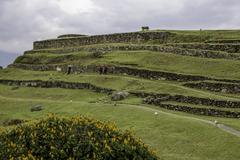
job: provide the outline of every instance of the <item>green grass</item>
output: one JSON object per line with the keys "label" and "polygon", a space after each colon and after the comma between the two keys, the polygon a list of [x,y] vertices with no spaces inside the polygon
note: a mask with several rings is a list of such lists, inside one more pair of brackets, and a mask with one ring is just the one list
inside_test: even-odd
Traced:
{"label": "green grass", "polygon": [[[134,67],[152,70],[160,71],[164,71],[178,73],[194,75],[199,75],[218,78],[236,79],[240,79],[240,71],[237,66],[240,66],[240,61],[238,60],[215,59],[195,57],[184,56],[167,53],[154,52],[148,51],[112,51],[107,54],[102,58],[91,58],[90,53],[84,52],[78,52],[73,54],[72,57],[76,58],[69,58],[65,57],[66,55],[61,55],[57,56],[56,54],[39,54],[41,55],[35,54],[25,55],[25,60],[21,63],[43,64],[54,64],[49,62],[55,62],[55,64],[74,64],[78,65],[105,64],[109,64],[123,66]],[[67,56],[72,56],[69,53]],[[31,60],[35,58],[37,60]],[[37,61],[37,63],[33,62]]]}
{"label": "green grass", "polygon": [[[13,118],[34,119],[42,117],[46,115],[50,112],[67,116],[72,116],[78,114],[87,115],[101,120],[114,121],[123,130],[131,128],[135,130],[137,136],[141,138],[153,148],[155,148],[160,158],[172,160],[190,160],[194,159],[199,160],[220,160],[228,159],[235,160],[240,158],[239,152],[240,142],[239,138],[237,138],[214,127],[198,121],[187,119],[172,115],[162,114],[155,116],[152,111],[148,111],[137,107],[133,107],[126,105],[118,105],[114,108],[113,104],[104,103],[89,103],[89,101],[93,101],[102,98],[106,99],[105,95],[94,93],[89,93],[84,90],[51,89],[29,88],[20,88],[17,90],[11,90],[11,87],[7,86],[1,86],[1,91],[0,95],[7,98],[0,97],[0,108],[4,118],[2,120],[9,118]],[[36,104],[44,105],[44,110],[39,112],[30,112],[30,107]],[[63,99],[62,94],[68,95]],[[73,102],[68,101],[73,99]],[[56,99],[60,98],[57,102]],[[91,96],[87,96],[88,93]]]}
{"label": "green grass", "polygon": [[103,75],[99,76],[99,74],[88,74],[68,75],[63,73],[51,72],[31,71],[11,69],[0,71],[0,79],[31,80],[53,80],[71,82],[91,83],[92,84],[101,87],[109,88],[117,90],[135,91],[142,92],[166,93],[174,95],[181,95],[198,97],[207,98],[229,100],[239,100],[238,95],[236,97],[232,96],[228,97],[228,94],[222,94],[194,89],[182,86],[180,82],[175,82],[156,80],[150,80],[133,77],[128,76],[116,75]]}
{"label": "green grass", "polygon": [[[240,130],[240,124],[239,119],[231,118],[227,118],[217,117],[209,116],[195,115],[183,112],[177,112],[161,108],[157,107],[158,106],[146,105],[148,107],[156,109],[156,108],[162,111],[174,114],[181,116],[191,117],[203,119],[212,121],[214,122],[216,120],[222,124],[225,124],[238,130]],[[190,107],[192,105],[191,103]]]}
{"label": "green grass", "polygon": [[177,34],[177,35],[182,36],[196,36],[200,37],[200,35],[204,38],[206,38],[206,37],[213,40],[218,39],[240,39],[240,30],[205,30],[203,29],[200,34],[200,28],[199,30],[157,30],[160,31],[166,31]]}
{"label": "green grass", "polygon": [[[77,90],[54,88],[28,88],[24,87],[14,88],[10,86],[0,84],[0,127],[5,120],[16,118],[29,120],[36,119],[46,116],[50,112],[65,116],[71,116],[80,114],[106,121],[113,121],[123,130],[131,128],[136,131],[136,136],[141,138],[145,142],[155,149],[158,155],[161,159],[174,160],[239,160],[240,139],[216,127],[203,122],[199,119],[212,121],[216,120],[221,123],[240,130],[240,124],[239,119],[223,118],[216,117],[195,115],[186,113],[167,110],[157,106],[142,104],[142,99],[137,97],[131,96],[124,100],[117,102],[112,102],[107,94],[95,93],[89,90]],[[120,43],[108,44],[102,44],[88,45],[81,47],[84,51],[61,54],[48,53],[47,49],[33,54],[26,54],[16,59],[15,63],[32,64],[41,64],[45,65],[50,64],[70,64],[81,66],[105,64],[157,71],[161,71],[193,75],[208,76],[208,77],[230,79],[240,79],[240,73],[239,68],[240,60],[217,59],[183,56],[175,54],[147,51],[110,51],[101,58],[94,58],[91,52],[86,51],[92,48],[101,48],[111,45],[116,46],[121,45],[131,45],[129,44]],[[150,80],[123,75],[100,75],[92,73],[66,75],[66,74],[53,71],[30,71],[12,68],[0,70],[0,79],[25,80],[53,80],[71,82],[86,82],[101,87],[111,88],[116,90],[137,91],[160,93],[176,94],[180,95],[215,99],[220,100],[234,100],[239,101],[240,94],[228,94],[212,92],[184,87],[181,82],[161,80]],[[173,30],[158,30],[161,31],[168,31],[174,33],[166,42],[192,43],[201,42],[208,40],[227,39],[240,39],[240,30],[204,30],[201,32],[196,30],[188,31],[183,30],[179,31]],[[216,107],[186,104],[186,103],[167,102],[165,103],[177,104],[195,107],[214,108],[221,109]],[[36,105],[42,105],[44,110],[37,112],[31,112],[30,108]],[[140,45],[153,44],[159,44],[160,41],[154,40],[146,42]],[[226,109],[222,108],[222,110],[228,110],[239,111],[239,109]],[[158,111],[158,116],[154,115],[154,111]],[[50,52],[55,49],[49,49]],[[228,54],[223,51],[222,54]]]}
{"label": "green grass", "polygon": [[81,61],[84,61],[86,59],[91,59],[93,58],[91,52],[82,51],[80,55],[78,52],[74,53],[59,54],[45,53],[40,53],[42,52],[35,54],[28,54],[17,57],[17,58],[14,63],[35,64],[51,64],[64,63],[68,63],[69,61],[73,61],[77,59],[81,59]]}
{"label": "green grass", "polygon": [[182,56],[173,54],[169,54],[153,52],[141,51],[128,52],[124,52],[118,51],[120,52],[116,52],[109,54],[107,54],[103,60],[108,62],[122,65],[127,64],[135,64],[141,68],[145,68],[153,70],[158,70],[179,73],[196,75],[200,75],[219,78],[240,79],[240,72],[237,67],[240,65],[240,61],[234,60],[215,59],[211,59],[195,57]]}

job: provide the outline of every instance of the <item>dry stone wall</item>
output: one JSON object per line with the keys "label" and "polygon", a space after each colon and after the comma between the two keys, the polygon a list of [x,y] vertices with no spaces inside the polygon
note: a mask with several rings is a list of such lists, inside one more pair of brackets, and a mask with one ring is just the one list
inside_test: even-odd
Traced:
{"label": "dry stone wall", "polygon": [[82,51],[91,51],[95,50],[110,51],[117,51],[115,50],[126,51],[145,50],[158,52],[165,53],[171,53],[179,55],[190,56],[208,58],[214,58],[233,59],[240,59],[240,55],[239,54],[227,53],[223,53],[220,51],[203,50],[195,49],[186,49],[178,47],[159,45],[142,45],[136,44],[122,45],[118,44],[120,45],[113,45],[87,46],[67,48],[52,49],[50,50],[42,49],[32,50],[24,52],[24,54],[44,53],[62,54],[75,52]]}
{"label": "dry stone wall", "polygon": [[57,88],[74,89],[87,89],[100,93],[104,93],[111,94],[114,90],[106,88],[100,87],[98,87],[89,83],[77,83],[73,82],[55,81],[50,81],[32,80],[2,80],[1,78],[0,82],[1,84],[21,86],[28,87],[32,87],[49,88]]}
{"label": "dry stone wall", "polygon": [[125,67],[121,67],[115,66],[113,72],[116,74],[125,74],[133,76],[135,76],[148,79],[165,80],[182,81],[192,81],[205,80],[209,78],[201,76],[186,75],[175,73],[165,72],[157,71],[153,71],[144,69],[140,69]]}
{"label": "dry stone wall", "polygon": [[[137,92],[132,92],[134,91],[128,93],[132,94],[136,96],[144,98],[148,97],[149,104],[150,103],[168,101],[172,101],[186,103],[200,105],[214,106],[218,107],[227,108],[240,108],[240,101],[231,101],[219,100],[215,100],[208,98],[203,98],[187,96],[180,95],[160,94],[153,93]],[[23,86],[28,87],[33,87],[52,88],[56,88],[77,89],[89,89],[98,92],[111,94],[111,93],[116,90],[96,86],[89,83],[68,82],[62,81],[52,81],[32,80],[8,80],[0,79],[0,83],[2,84],[11,85]]]}
{"label": "dry stone wall", "polygon": [[220,83],[214,82],[216,83],[210,82],[200,82],[196,83],[185,83],[184,86],[192,88],[201,89],[210,91],[226,93],[230,93],[234,94],[236,93],[240,93],[240,86],[239,84],[225,83]]}
{"label": "dry stone wall", "polygon": [[56,38],[68,38],[81,37],[86,36],[88,35],[76,34],[64,34],[66,35],[61,35]]}
{"label": "dry stone wall", "polygon": [[173,44],[167,44],[167,46],[177,47],[189,49],[193,49],[210,50],[214,50],[223,51],[231,53],[239,53],[240,51],[240,44],[213,44],[201,43],[197,44],[195,43],[191,44],[191,43],[186,44],[177,43]]}
{"label": "dry stone wall", "polygon": [[240,43],[240,39],[220,39],[216,40],[209,40],[205,42],[209,43]]}
{"label": "dry stone wall", "polygon": [[[201,76],[190,75],[186,75],[175,73],[157,71],[153,71],[144,69],[131,68],[127,67],[111,66],[108,65],[108,74],[124,74],[148,79],[163,80],[182,81],[182,82],[189,81],[209,80],[210,80],[210,78]],[[8,67],[12,67],[19,68],[28,70],[45,71],[52,71],[57,70],[57,66],[61,68],[63,72],[67,72],[68,66],[69,65],[38,65],[18,64],[13,64]],[[92,65],[88,66],[72,66],[72,72],[74,73],[93,72],[98,72],[98,66]]]}
{"label": "dry stone wall", "polygon": [[179,111],[194,114],[198,115],[213,116],[219,117],[232,118],[240,118],[240,112],[236,112],[232,111],[223,110],[208,108],[195,108],[193,107],[180,105],[164,104],[160,103],[163,101],[154,100],[152,101],[148,99],[145,99],[144,103],[156,105],[162,108],[170,110]]}
{"label": "dry stone wall", "polygon": [[59,48],[76,47],[86,45],[96,44],[107,43],[128,43],[130,42],[135,43],[142,42],[152,40],[158,40],[162,43],[166,41],[166,40],[170,34],[169,32],[133,32],[129,33],[120,33],[114,34],[100,35],[81,37],[72,38],[58,39],[54,39],[39,41],[34,42],[34,49],[44,49]]}
{"label": "dry stone wall", "polygon": [[[211,80],[223,82],[236,83],[240,83],[240,80],[222,79],[218,79],[209,77],[193,75],[180,74],[176,73],[157,71],[152,71],[150,70],[133,68],[120,66],[115,66],[105,65],[109,67],[108,72],[108,74],[125,74],[127,75],[139,77],[147,79],[164,80],[168,80],[184,82],[189,81],[198,81]],[[68,64],[60,65],[62,64],[46,65],[33,65],[16,63],[11,65],[7,67],[14,68],[18,68],[27,70],[44,71],[57,71],[57,68],[61,68],[62,73],[63,72],[67,72],[68,68]],[[75,73],[99,72],[99,66],[94,65],[84,66],[78,66],[72,65],[72,72]],[[190,87],[192,86],[187,86]]]}
{"label": "dry stone wall", "polygon": [[[213,106],[223,108],[240,108],[240,101],[232,101],[222,100],[218,100],[207,98],[203,98],[188,96],[179,95],[161,94],[147,94],[144,95],[148,97],[148,103],[155,103],[155,101],[159,103],[162,102],[167,101],[171,101],[183,103],[186,103],[198,105]],[[140,94],[139,96],[141,96]]]}
{"label": "dry stone wall", "polygon": [[[165,104],[162,104],[162,102],[169,101],[173,101],[186,103],[199,104],[228,108],[240,108],[240,102],[236,101],[222,101],[205,98],[190,97],[184,96],[164,94],[159,94],[139,92],[128,92],[131,94],[140,97],[144,98],[145,96],[144,102],[148,104],[152,104],[157,105],[163,108],[171,110],[187,112],[188,113],[203,115],[212,116],[217,116],[231,118],[240,118],[240,114],[239,112],[235,112],[215,109],[207,108],[196,108],[185,106]],[[114,92],[116,90],[96,86],[89,83],[63,82],[65,81],[52,81],[30,80],[6,80],[0,79],[1,84],[22,86],[27,87],[32,87],[51,88],[55,88],[78,89],[87,89],[91,90],[95,92],[110,94]]]}

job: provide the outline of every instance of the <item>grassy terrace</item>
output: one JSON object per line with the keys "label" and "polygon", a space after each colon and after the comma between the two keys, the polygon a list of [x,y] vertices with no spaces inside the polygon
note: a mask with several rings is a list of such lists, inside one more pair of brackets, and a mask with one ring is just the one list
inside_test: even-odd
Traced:
{"label": "grassy terrace", "polygon": [[[153,112],[129,105],[119,105],[115,107],[110,103],[106,103],[110,100],[105,95],[84,90],[52,89],[30,88],[21,87],[16,90],[12,90],[10,86],[0,85],[0,103],[1,115],[0,121],[10,118],[18,118],[29,119],[42,117],[51,112],[58,114],[69,116],[69,115],[82,114],[91,116],[98,119],[115,121],[118,126],[123,129],[131,128],[135,131],[137,136],[141,138],[152,147],[155,148],[160,158],[172,160],[187,159],[191,160],[194,159],[198,160],[207,159],[227,159],[240,159],[239,154],[240,140],[237,138],[214,127],[199,121],[188,119],[173,115],[162,114],[159,109],[160,114],[158,116],[154,116]],[[45,107],[43,111],[34,113],[30,112],[30,107],[34,105],[41,105]],[[121,103],[140,103],[131,98]],[[227,120],[233,124],[238,122]]]}
{"label": "grassy terrace", "polygon": [[88,74],[68,75],[63,73],[59,73],[52,71],[45,72],[37,71],[30,71],[18,69],[8,69],[0,71],[0,79],[26,80],[53,80],[71,82],[90,83],[97,86],[101,87],[110,88],[117,90],[136,91],[150,92],[161,93],[167,93],[175,95],[181,95],[198,97],[207,98],[217,99],[230,100],[238,100],[239,95],[232,95],[228,97],[228,94],[215,93],[193,89],[187,87],[181,86],[181,83],[177,82],[164,81],[156,80],[150,80],[133,77],[129,76],[115,75],[103,75],[99,76],[99,74]]}
{"label": "grassy terrace", "polygon": [[202,36],[202,40],[209,40],[226,39],[240,39],[240,30],[202,30],[200,34],[200,30],[155,30],[158,31],[166,31],[177,34],[178,37],[179,35],[179,40],[184,40],[184,36],[188,36],[190,37],[195,36],[199,38],[198,40],[200,41],[201,40],[200,36],[201,38]]}
{"label": "grassy terrace", "polygon": [[76,64],[80,65],[103,64],[109,64],[123,66],[134,67],[152,70],[156,70],[170,72],[186,74],[207,76],[217,78],[236,79],[240,79],[240,71],[238,68],[240,65],[240,60],[235,60],[215,59],[194,57],[175,55],[176,54],[165,53],[146,51],[112,51],[105,54],[103,58],[93,58],[90,52],[79,52],[68,54],[59,55],[55,54],[44,53],[25,55],[21,58],[17,59],[17,63],[32,64]]}

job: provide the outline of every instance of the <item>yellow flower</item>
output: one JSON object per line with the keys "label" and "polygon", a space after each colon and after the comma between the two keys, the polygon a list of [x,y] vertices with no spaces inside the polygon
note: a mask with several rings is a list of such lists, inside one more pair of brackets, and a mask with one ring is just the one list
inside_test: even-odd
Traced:
{"label": "yellow flower", "polygon": [[114,138],[113,136],[112,141],[115,142],[116,140],[115,136]]}
{"label": "yellow flower", "polygon": [[128,144],[128,142],[125,138],[124,140],[124,144]]}

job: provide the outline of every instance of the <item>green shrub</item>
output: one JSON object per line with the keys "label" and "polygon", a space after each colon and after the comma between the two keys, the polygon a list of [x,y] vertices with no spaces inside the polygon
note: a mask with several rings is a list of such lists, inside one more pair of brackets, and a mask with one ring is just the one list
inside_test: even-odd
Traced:
{"label": "green shrub", "polygon": [[0,159],[9,159],[14,158],[25,159],[149,159],[155,160],[157,158],[153,152],[149,150],[147,146],[139,140],[136,140],[129,131],[121,132],[113,123],[105,123],[92,119],[80,116],[72,118],[61,118],[54,115],[49,115],[46,119],[21,125],[11,129],[0,130]]}
{"label": "green shrub", "polygon": [[92,54],[94,58],[102,58],[104,54],[104,52],[99,50],[96,50],[95,52],[94,50]]}

